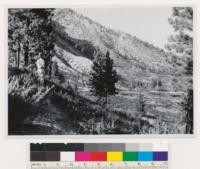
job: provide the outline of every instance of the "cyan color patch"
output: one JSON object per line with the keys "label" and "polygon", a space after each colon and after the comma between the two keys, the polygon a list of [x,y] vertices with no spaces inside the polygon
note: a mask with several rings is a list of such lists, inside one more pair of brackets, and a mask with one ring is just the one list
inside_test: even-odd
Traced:
{"label": "cyan color patch", "polygon": [[138,161],[153,161],[153,152],[138,152]]}

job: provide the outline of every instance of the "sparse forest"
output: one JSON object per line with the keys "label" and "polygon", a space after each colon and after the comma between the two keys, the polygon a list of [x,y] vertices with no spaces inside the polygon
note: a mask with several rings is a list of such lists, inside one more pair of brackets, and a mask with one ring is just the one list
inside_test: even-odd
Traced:
{"label": "sparse forest", "polygon": [[176,33],[169,38],[169,43],[166,44],[167,52],[126,33],[116,31],[105,27],[77,13],[71,9],[63,9],[43,8],[39,9],[23,8],[16,9],[14,8],[8,9],[8,84],[8,135],[51,135],[58,134],[62,135],[71,134],[189,134],[193,133],[193,90],[192,86],[193,66],[193,45],[192,30],[193,12],[192,8],[173,8],[172,16],[169,18],[169,22],[173,27]]}

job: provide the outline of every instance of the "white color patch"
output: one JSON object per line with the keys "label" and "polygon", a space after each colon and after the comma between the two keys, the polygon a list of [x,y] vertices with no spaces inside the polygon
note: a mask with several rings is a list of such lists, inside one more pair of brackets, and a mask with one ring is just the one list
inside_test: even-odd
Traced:
{"label": "white color patch", "polygon": [[75,152],[60,152],[60,161],[75,161]]}
{"label": "white color patch", "polygon": [[155,143],[153,146],[153,151],[159,151],[157,152],[162,151],[168,151],[168,143]]}

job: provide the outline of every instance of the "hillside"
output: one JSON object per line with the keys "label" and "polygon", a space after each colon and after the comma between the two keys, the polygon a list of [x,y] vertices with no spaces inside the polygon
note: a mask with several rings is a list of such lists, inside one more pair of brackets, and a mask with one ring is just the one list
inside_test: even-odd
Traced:
{"label": "hillside", "polygon": [[[75,56],[74,59],[78,56],[86,57],[91,60],[93,59],[93,54],[95,50],[99,50],[104,53],[108,50],[111,54],[111,57],[114,61],[115,66],[118,74],[121,80],[119,81],[120,87],[124,88],[131,88],[133,78],[137,81],[140,81],[146,85],[146,83],[151,84],[155,76],[156,81],[161,76],[164,85],[166,83],[166,88],[171,89],[170,79],[165,77],[173,74],[177,71],[172,65],[168,63],[167,54],[162,50],[146,42],[142,41],[135,37],[129,34],[119,31],[112,30],[105,27],[80,14],[77,13],[71,9],[56,9],[54,18],[55,24],[54,30],[56,42],[59,48],[63,49],[68,52]],[[62,56],[66,57],[66,53]]]}
{"label": "hillside", "polygon": [[[173,56],[147,42],[141,40],[134,36],[118,30],[113,30],[102,25],[78,13],[71,9],[55,9],[52,18],[53,29],[51,34],[54,43],[52,51],[53,56],[46,65],[51,71],[45,74],[43,83],[36,62],[37,56],[26,66],[20,62],[18,67],[13,60],[14,56],[12,52],[10,53],[9,76],[9,89],[8,93],[9,101],[9,133],[22,135],[33,134],[121,134],[174,134],[185,133],[186,129],[185,116],[185,111],[183,107],[183,103],[187,96],[187,89],[192,88],[192,77],[184,75],[182,71],[184,68],[173,63]],[[89,81],[94,59],[98,53],[104,56],[108,50],[112,59],[118,80],[116,84],[117,93],[108,97],[108,104],[103,103],[103,97],[98,97],[91,92],[91,87]],[[35,51],[36,55],[39,53]]]}
{"label": "hillside", "polygon": [[[119,134],[139,134],[140,127],[137,121],[131,116],[119,111],[109,110],[91,100],[76,94],[71,87],[64,88],[57,84],[48,81],[45,87],[40,85],[36,75],[28,70],[22,71],[18,69],[9,69],[9,101],[9,135],[28,135],[55,134],[53,135],[62,134]],[[143,121],[141,127],[146,126],[152,126],[147,122]]]}
{"label": "hillside", "polygon": [[[62,58],[68,61],[72,69],[75,69],[73,74],[72,71],[68,72],[68,66],[65,67],[64,74],[69,74],[70,83],[78,85],[79,94],[88,99],[94,100],[95,98],[91,97],[89,91],[87,84],[89,74],[93,58],[94,53],[99,50],[103,53],[110,52],[111,57],[114,61],[114,65],[118,75],[119,79],[117,86],[119,90],[119,94],[115,96],[110,97],[110,109],[112,110],[121,111],[134,116],[138,110],[137,106],[139,97],[141,94],[145,102],[145,107],[149,116],[143,118],[147,121],[151,120],[154,126],[159,117],[165,127],[173,126],[175,121],[180,121],[180,117],[182,110],[181,103],[185,94],[185,90],[192,85],[190,85],[191,77],[186,77],[181,75],[181,67],[176,66],[171,62],[169,62],[169,54],[147,42],[142,41],[136,37],[118,30],[114,30],[107,28],[96,22],[78,13],[71,9],[56,9],[53,21],[55,25],[54,32],[54,36],[56,40],[56,51],[63,50],[63,54],[54,59]],[[63,67],[61,62],[59,61],[61,67]],[[83,83],[84,80],[87,83]]]}

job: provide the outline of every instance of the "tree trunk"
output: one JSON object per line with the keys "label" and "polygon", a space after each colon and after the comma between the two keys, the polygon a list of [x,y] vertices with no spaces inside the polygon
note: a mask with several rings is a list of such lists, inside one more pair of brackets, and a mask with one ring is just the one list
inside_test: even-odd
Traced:
{"label": "tree trunk", "polygon": [[29,52],[25,51],[24,56],[24,60],[25,66],[28,66],[28,53]]}
{"label": "tree trunk", "polygon": [[105,97],[105,103],[107,109],[107,94]]}
{"label": "tree trunk", "polygon": [[20,63],[20,54],[21,50],[20,43],[18,43],[18,47],[17,56],[17,66],[19,69]]}
{"label": "tree trunk", "polygon": [[108,108],[108,95],[106,93],[105,102],[106,108]]}
{"label": "tree trunk", "polygon": [[14,50],[15,60],[15,66],[18,66],[18,61],[17,52],[18,54],[17,49],[15,52]]}
{"label": "tree trunk", "polygon": [[28,66],[29,58],[29,43],[28,40],[24,46],[24,60],[25,66]]}
{"label": "tree trunk", "polygon": [[107,109],[108,107],[109,103],[108,105],[109,101],[109,97],[107,95],[107,101],[106,105]]}

